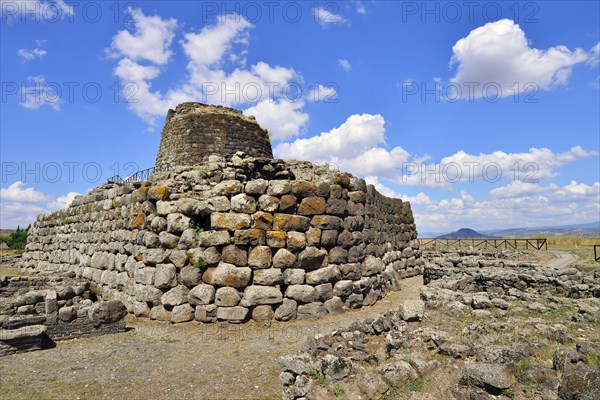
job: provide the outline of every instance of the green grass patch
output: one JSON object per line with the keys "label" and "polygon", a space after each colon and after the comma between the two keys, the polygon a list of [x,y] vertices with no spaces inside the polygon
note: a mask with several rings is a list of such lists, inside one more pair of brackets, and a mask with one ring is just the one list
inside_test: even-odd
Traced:
{"label": "green grass patch", "polygon": [[200,256],[197,261],[195,265],[195,267],[199,269],[200,271],[204,271],[207,269],[208,265],[208,264],[205,259],[201,256]]}
{"label": "green grass patch", "polygon": [[318,383],[318,384],[323,385],[325,384],[325,378],[323,374],[315,369],[313,369],[310,373],[310,377]]}
{"label": "green grass patch", "polygon": [[586,362],[588,365],[599,366],[600,368],[600,358],[597,353],[593,352],[590,352],[586,357]]}
{"label": "green grass patch", "polygon": [[522,358],[516,363],[515,367],[515,371],[517,375],[520,375],[521,374],[530,367],[531,367],[531,362],[528,360],[524,358]]}
{"label": "green grass patch", "polygon": [[466,376],[462,376],[459,381],[459,384],[466,387],[471,388],[472,388],[475,386],[474,382],[471,377]]}
{"label": "green grass patch", "polygon": [[343,395],[345,392],[345,391],[342,386],[338,384],[339,385],[336,385],[332,388],[330,390],[331,394],[335,396],[335,397],[339,397]]}
{"label": "green grass patch", "polygon": [[404,387],[410,391],[415,392],[422,392],[424,388],[423,380],[420,378],[416,378],[418,379],[413,379],[408,381],[405,385]]}

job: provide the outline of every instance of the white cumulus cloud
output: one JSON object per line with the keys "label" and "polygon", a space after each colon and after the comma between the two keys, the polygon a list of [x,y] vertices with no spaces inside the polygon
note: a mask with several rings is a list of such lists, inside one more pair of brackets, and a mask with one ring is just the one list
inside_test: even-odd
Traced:
{"label": "white cumulus cloud", "polygon": [[269,99],[265,99],[255,105],[244,110],[245,115],[255,116],[257,121],[261,126],[269,131],[271,139],[275,141],[286,139],[296,136],[302,132],[309,118],[308,114],[301,111],[304,104],[303,102],[291,102],[283,100],[275,101]]}
{"label": "white cumulus cloud", "polygon": [[235,14],[229,14],[217,19],[217,24],[207,26],[196,33],[186,33],[182,42],[182,46],[191,63],[196,67],[209,66],[220,62],[226,52],[231,50],[233,44],[247,44],[248,40],[248,35],[247,30],[254,26],[244,18]]}
{"label": "white cumulus cloud", "polygon": [[[581,159],[597,156],[599,152],[575,146],[565,152],[555,152],[547,148],[532,148],[525,152],[512,152],[497,151],[490,153],[470,154],[462,150],[436,161],[427,156],[422,157],[411,154],[400,146],[390,148],[386,147],[385,121],[382,115],[362,114],[354,114],[338,127],[309,138],[300,138],[290,142],[280,143],[274,147],[274,155],[287,159],[304,159],[316,162],[328,162],[336,165],[341,169],[362,176],[377,176],[388,180],[396,184],[426,187],[451,188],[454,184],[484,180],[493,183],[510,180],[532,183],[558,176],[557,168]],[[495,194],[501,197],[502,189]],[[525,190],[528,185],[523,185],[520,189]]]}
{"label": "white cumulus cloud", "polygon": [[600,214],[600,182],[589,184],[573,181],[563,187],[552,183],[548,185],[532,184],[526,185],[515,183],[492,190],[490,199],[477,199],[472,195],[464,191],[460,191],[460,196],[426,203],[411,202],[418,229],[422,231],[452,231],[464,226],[479,229],[496,229],[518,227],[571,224],[598,221]]}
{"label": "white cumulus cloud", "polygon": [[298,139],[290,143],[281,143],[274,148],[274,153],[279,157],[289,159],[303,159],[315,162],[329,162],[339,167],[340,169],[364,176],[372,175],[381,176],[393,176],[395,169],[407,160],[408,153],[400,147],[395,147],[389,150],[383,147],[385,143],[385,120],[381,115],[361,114],[356,114],[351,116],[342,124],[338,127],[314,137]]}
{"label": "white cumulus cloud", "polygon": [[[456,66],[456,74],[450,81],[461,86],[463,92],[461,98],[468,98],[466,94],[472,92],[475,97],[489,96],[494,98],[497,91],[501,97],[512,96],[516,93],[534,90],[549,90],[557,86],[567,83],[574,65],[587,61],[590,55],[582,49],[569,50],[566,46],[560,45],[543,50],[531,47],[525,33],[519,25],[508,19],[488,23],[471,31],[466,37],[458,40],[452,49],[453,53],[450,63],[451,66]],[[488,84],[487,91],[482,90]]]}
{"label": "white cumulus cloud", "polygon": [[33,187],[27,187],[26,183],[21,181],[17,181],[7,186],[0,189],[0,228],[15,228],[18,226],[24,227],[34,222],[37,215],[66,208],[79,193],[74,192],[70,192],[62,196],[56,197],[41,192]]}
{"label": "white cumulus cloud", "polygon": [[26,188],[24,182],[20,181],[16,181],[7,187],[0,189],[0,201],[32,202],[38,202],[48,200],[50,199],[50,197],[41,192],[37,191],[32,187]]}
{"label": "white cumulus cloud", "polygon": [[156,15],[152,16],[146,16],[138,9],[128,8],[127,13],[132,16],[135,28],[133,34],[127,30],[119,31],[113,38],[111,46],[111,50],[134,61],[149,61],[156,64],[162,65],[168,62],[172,54],[170,47],[175,35],[174,31],[177,27],[177,22],[174,18],[167,19],[163,19]]}
{"label": "white cumulus cloud", "polygon": [[171,47],[178,21],[171,19],[166,20],[158,16],[145,16],[141,10],[135,10],[137,22],[132,33],[127,30],[120,31],[113,37],[110,53],[113,57],[120,58],[114,71],[124,85],[135,84],[135,92],[128,106],[154,128],[157,118],[164,117],[168,109],[186,101],[194,101],[246,108],[246,113],[254,115],[261,124],[270,131],[271,137],[275,140],[292,137],[302,133],[309,116],[301,110],[305,103],[303,96],[293,98],[284,91],[291,86],[298,86],[301,91],[302,78],[294,69],[259,61],[246,68],[247,47],[249,43],[249,30],[255,26],[238,14],[221,15],[214,24],[205,26],[197,31],[184,32],[183,39],[178,42],[187,58],[187,75],[180,84],[163,91],[153,89],[153,81],[164,72],[173,52]]}

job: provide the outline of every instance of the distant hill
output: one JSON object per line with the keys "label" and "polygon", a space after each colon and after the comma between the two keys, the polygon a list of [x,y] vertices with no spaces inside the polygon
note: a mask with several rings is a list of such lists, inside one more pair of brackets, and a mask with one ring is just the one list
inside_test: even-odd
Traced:
{"label": "distant hill", "polygon": [[554,226],[544,226],[521,228],[495,229],[482,230],[478,232],[468,228],[464,228],[449,234],[445,234],[442,232],[419,232],[419,238],[459,238],[455,235],[460,235],[460,238],[489,238],[530,237],[573,236],[600,236],[600,221],[591,223]]}
{"label": "distant hill", "polygon": [[528,237],[571,236],[600,236],[600,221],[591,223],[556,226],[547,226],[523,228],[517,228],[494,230],[489,230],[481,231],[487,234],[499,237]]}
{"label": "distant hill", "polygon": [[463,228],[451,233],[439,236],[436,238],[443,239],[480,239],[495,238],[492,236],[488,236],[480,233],[472,229],[468,228]]}

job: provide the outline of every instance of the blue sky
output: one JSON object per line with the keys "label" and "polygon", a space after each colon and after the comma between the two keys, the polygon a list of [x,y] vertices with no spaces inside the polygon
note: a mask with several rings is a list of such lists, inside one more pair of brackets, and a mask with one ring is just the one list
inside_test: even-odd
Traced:
{"label": "blue sky", "polygon": [[17,1],[1,0],[1,138],[0,225],[3,229],[31,223],[37,214],[66,206],[77,193],[84,193],[112,176],[153,166],[166,111],[181,102],[193,100],[233,106],[251,114],[270,132],[276,157],[328,162],[367,179],[383,192],[412,202],[419,231],[442,232],[467,227],[482,229],[592,222],[600,220],[600,88],[599,75],[600,6],[598,2],[471,2],[405,2],[379,1],[313,2],[210,2],[173,1],[113,2]]}

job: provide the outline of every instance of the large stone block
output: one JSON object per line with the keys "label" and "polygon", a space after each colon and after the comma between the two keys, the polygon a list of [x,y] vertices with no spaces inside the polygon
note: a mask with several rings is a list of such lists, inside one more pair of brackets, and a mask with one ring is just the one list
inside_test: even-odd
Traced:
{"label": "large stone block", "polygon": [[287,247],[290,251],[294,252],[298,252],[306,247],[306,237],[304,233],[300,232],[291,231],[287,233]]}
{"label": "large stone block", "polygon": [[264,323],[272,320],[274,316],[273,308],[269,305],[260,305],[253,308],[252,313],[252,319],[257,322]]}
{"label": "large stone block", "polygon": [[264,245],[265,241],[265,232],[260,229],[246,229],[244,230],[236,230],[234,236],[234,243],[238,245],[249,245],[253,246]]}
{"label": "large stone block", "polygon": [[146,249],[142,251],[142,260],[145,264],[154,265],[160,264],[164,262],[166,258],[166,255],[163,249]]}
{"label": "large stone block", "polygon": [[227,231],[216,231],[212,230],[210,231],[198,232],[197,237],[198,243],[200,247],[208,247],[226,245],[230,243],[230,233]]}
{"label": "large stone block", "polygon": [[250,227],[251,223],[251,219],[250,215],[239,213],[228,213],[216,212],[211,214],[211,229],[223,229],[231,231],[242,229],[246,229]]}
{"label": "large stone block", "polygon": [[297,259],[295,255],[289,251],[285,249],[279,249],[273,257],[273,261],[272,264],[274,268],[283,269],[295,267]]}
{"label": "large stone block", "polygon": [[206,305],[212,303],[215,299],[215,289],[212,285],[204,284],[199,284],[189,291],[188,296],[188,303],[194,306],[199,305]]}
{"label": "large stone block", "polygon": [[316,300],[316,292],[314,287],[309,285],[289,285],[285,293],[285,297],[291,299],[304,303],[308,303],[312,302]]}
{"label": "large stone block", "polygon": [[255,212],[257,207],[256,206],[256,200],[251,196],[242,193],[237,195],[236,195],[231,198],[231,207],[232,211],[240,213],[245,213],[250,214]]}
{"label": "large stone block", "polygon": [[308,272],[306,275],[306,284],[314,285],[331,282],[335,282],[340,279],[341,275],[339,268],[335,264],[327,267],[321,268],[314,271]]}
{"label": "large stone block", "polygon": [[209,268],[203,275],[203,281],[209,285],[226,286],[242,289],[250,283],[252,271],[249,267],[236,267],[235,265],[222,262],[220,262],[216,268]]}
{"label": "large stone block", "polygon": [[298,209],[298,213],[302,215],[316,215],[323,214],[326,209],[326,202],[324,198],[318,197],[308,197],[303,199],[302,200]]}
{"label": "large stone block", "polygon": [[380,259],[372,256],[368,256],[362,264],[362,276],[370,276],[380,274],[385,270],[385,266],[384,262]]}
{"label": "large stone block", "polygon": [[310,220],[308,217],[297,215],[276,213],[274,216],[273,229],[283,231],[297,231],[302,232],[307,231],[310,226]]}
{"label": "large stone block", "polygon": [[268,247],[275,248],[282,248],[286,247],[287,235],[285,231],[266,231],[266,243]]}
{"label": "large stone block", "polygon": [[275,310],[274,318],[279,321],[287,321],[296,318],[297,314],[297,301],[285,298],[280,306]]}
{"label": "large stone block", "polygon": [[282,269],[270,268],[268,269],[263,269],[255,270],[253,275],[253,284],[258,285],[272,286],[277,285],[282,283],[283,279]]}
{"label": "large stone block", "polygon": [[188,302],[189,289],[182,285],[176,287],[163,294],[162,299],[161,297],[161,302],[164,306],[171,307],[177,306]]}
{"label": "large stone block", "polygon": [[310,222],[313,227],[318,228],[324,230],[341,230],[343,221],[340,217],[327,215],[315,215]]}
{"label": "large stone block", "polygon": [[169,289],[177,285],[177,275],[175,266],[172,264],[158,264],[155,271],[154,282],[155,286],[161,289]]}
{"label": "large stone block", "polygon": [[190,218],[180,213],[172,213],[167,216],[167,230],[169,233],[180,234],[187,229],[190,228]]}
{"label": "large stone block", "polygon": [[200,201],[196,199],[188,198],[182,198],[177,200],[176,206],[178,212],[188,216],[205,216],[209,215],[214,209],[209,203],[204,201]]}
{"label": "large stone block", "polygon": [[264,179],[257,179],[250,181],[246,182],[245,187],[245,191],[247,194],[256,195],[260,195],[264,194],[268,186],[268,181]]}
{"label": "large stone block", "polygon": [[112,301],[107,301],[96,303],[90,307],[89,312],[89,319],[96,324],[101,324],[117,322],[121,320],[127,314],[127,310],[125,306],[121,301],[115,300],[110,300]]}
{"label": "large stone block", "polygon": [[218,307],[216,315],[218,320],[227,321],[233,323],[239,323],[247,321],[249,316],[249,309],[244,307],[238,306],[233,307]]}
{"label": "large stone block", "polygon": [[252,222],[252,228],[256,229],[260,229],[266,231],[271,230],[273,225],[273,220],[274,218],[272,214],[262,211],[258,211],[252,215],[253,224]]}
{"label": "large stone block", "polygon": [[275,287],[265,286],[260,286],[252,285],[254,286],[249,286],[245,289],[240,305],[244,307],[248,307],[265,304],[277,304],[281,303],[283,299],[283,295],[279,289]]}
{"label": "large stone block", "polygon": [[216,292],[215,299],[215,304],[220,307],[233,307],[238,305],[240,301],[241,297],[239,293],[235,288],[229,287],[220,287]]}
{"label": "large stone block", "polygon": [[299,253],[298,258],[298,265],[299,267],[308,271],[317,269],[323,266],[327,265],[327,251],[323,249],[319,249],[316,247],[312,246],[308,247]]}
{"label": "large stone block", "polygon": [[269,182],[269,186],[267,190],[267,194],[274,196],[281,196],[291,192],[291,184],[289,181],[285,180],[274,180]]}
{"label": "large stone block", "polygon": [[[314,196],[317,188],[315,184],[309,181],[297,181],[292,184],[292,193],[299,198],[302,198]],[[325,195],[329,195],[328,191]]]}
{"label": "large stone block", "polygon": [[181,323],[191,321],[194,317],[194,309],[188,304],[184,304],[173,307],[171,315],[171,323]]}
{"label": "large stone block", "polygon": [[218,196],[232,196],[241,193],[243,188],[241,182],[234,180],[226,180],[217,184],[213,189],[213,193]]}
{"label": "large stone block", "polygon": [[259,209],[262,211],[271,213],[276,211],[279,209],[280,201],[277,197],[272,196],[268,195],[261,195],[259,198],[258,203]]}
{"label": "large stone block", "polygon": [[248,261],[248,265],[254,269],[264,269],[269,268],[271,264],[272,258],[271,248],[267,246],[257,246],[252,249],[249,254]]}
{"label": "large stone block", "polygon": [[236,245],[230,245],[223,248],[222,253],[222,258],[223,262],[233,264],[240,267],[246,267],[248,262],[247,257],[247,251],[243,248]]}
{"label": "large stone block", "polygon": [[289,285],[299,285],[304,283],[305,277],[306,272],[302,269],[296,268],[290,268],[283,271],[283,280],[284,284]]}

